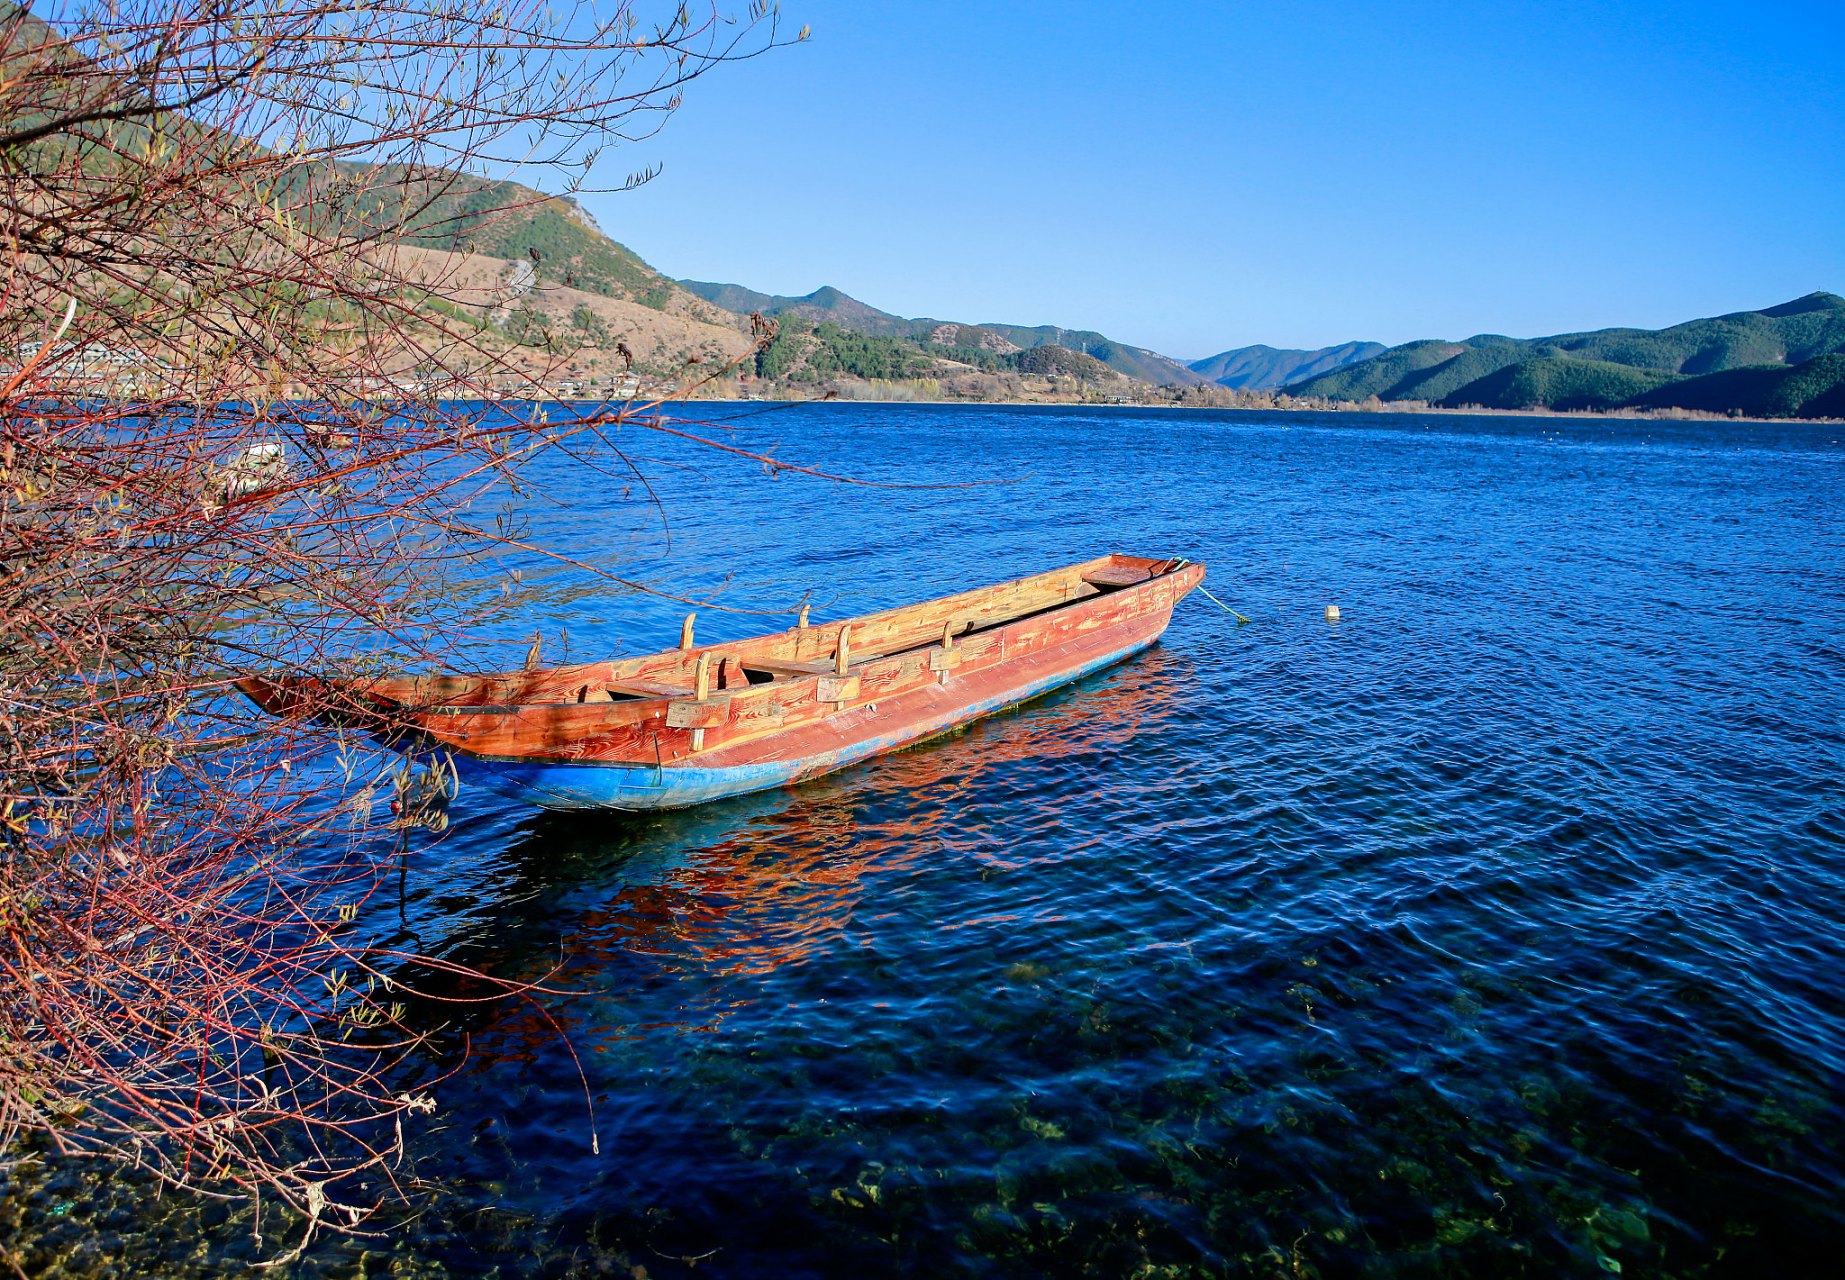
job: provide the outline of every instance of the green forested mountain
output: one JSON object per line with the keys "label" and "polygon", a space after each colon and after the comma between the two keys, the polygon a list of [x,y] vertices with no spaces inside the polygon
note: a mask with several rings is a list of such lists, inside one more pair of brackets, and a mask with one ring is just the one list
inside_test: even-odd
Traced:
{"label": "green forested mountain", "polygon": [[1830,354],[1794,366],[1768,365],[1733,369],[1678,381],[1634,397],[1629,403],[1636,407],[1676,407],[1724,413],[1736,412],[1757,417],[1845,417],[1845,354]]}
{"label": "green forested mountain", "polygon": [[1541,406],[1561,410],[1602,410],[1619,406],[1672,380],[1670,374],[1604,361],[1577,359],[1565,356],[1546,356],[1503,366],[1468,383],[1436,401],[1443,407],[1470,405],[1523,408]]}
{"label": "green forested mountain", "polygon": [[1322,375],[1383,353],[1386,349],[1383,344],[1372,342],[1352,342],[1316,350],[1276,349],[1262,344],[1230,350],[1189,364],[1188,368],[1208,381],[1236,390],[1267,390]]}
{"label": "green forested mountain", "polygon": [[1523,340],[1485,334],[1457,343],[1425,340],[1394,347],[1367,360],[1289,385],[1290,394],[1341,400],[1423,400],[1445,407],[1600,409],[1620,407],[1681,408],[1775,416],[1827,416],[1845,385],[1835,354],[1845,352],[1845,299],[1823,291],[1774,307],[1691,321],[1662,330],[1612,329]]}

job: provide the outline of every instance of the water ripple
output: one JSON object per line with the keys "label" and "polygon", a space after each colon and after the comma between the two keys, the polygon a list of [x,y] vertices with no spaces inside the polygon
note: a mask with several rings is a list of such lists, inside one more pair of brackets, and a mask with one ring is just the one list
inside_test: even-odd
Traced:
{"label": "water ripple", "polygon": [[[823,617],[904,602],[1116,549],[1208,560],[1213,590],[1255,622],[1188,601],[1161,646],[1128,664],[940,741],[786,792],[655,817],[537,815],[465,795],[448,839],[420,855],[404,915],[417,944],[584,994],[476,1015],[471,1059],[419,1161],[446,1196],[410,1238],[425,1257],[466,1274],[686,1273],[672,1258],[717,1250],[700,1275],[1153,1275],[1816,1274],[1845,1226],[1845,1001],[1845,485],[1830,428],[1534,420],[817,406],[741,429],[858,475],[923,480],[1029,477],[1015,485],[928,494],[756,482],[707,459],[659,475],[674,551],[630,570],[694,585],[734,570],[736,603],[785,604],[811,589]],[[553,574],[506,636],[522,645],[535,613],[579,653],[671,643],[679,607],[604,594]],[[645,522],[559,469],[535,532],[575,550],[635,545]],[[551,1019],[583,1059],[604,1154],[588,1153],[583,1090]],[[747,635],[758,619],[701,612],[701,637]],[[465,1225],[486,1203],[521,1226],[508,1237]],[[553,1241],[541,1259],[510,1238]]]}

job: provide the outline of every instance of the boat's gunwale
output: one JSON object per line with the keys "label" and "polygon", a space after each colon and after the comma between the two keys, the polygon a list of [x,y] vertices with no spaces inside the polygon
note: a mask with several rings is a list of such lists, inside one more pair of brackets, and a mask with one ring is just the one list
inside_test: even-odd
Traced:
{"label": "boat's gunwale", "polygon": [[[1181,558],[1145,558],[1112,553],[1092,559],[982,587],[810,626],[809,633],[834,633],[844,628],[855,632],[893,622],[918,613],[957,613],[978,602],[1033,584],[1083,575],[1121,564],[1148,570],[1149,577],[1141,582],[1060,601],[956,634],[956,644],[973,643],[1016,626],[1103,596],[1114,597],[1151,588],[1195,563]],[[660,651],[628,658],[521,671],[493,673],[463,678],[479,684],[545,681],[565,686],[600,679],[619,684],[627,667],[632,675],[664,659],[689,668],[700,658],[724,658],[751,646],[801,634],[801,627],[741,639]],[[367,693],[413,715],[509,714],[526,709],[554,709],[585,704],[570,699],[498,701],[473,704],[450,699],[413,701],[382,690],[397,680],[416,681],[423,677],[401,677],[362,682]],[[659,705],[689,698],[693,690],[688,685],[684,693],[594,703],[600,710],[656,710]],[[933,641],[925,640],[893,650],[871,653],[850,662],[847,670],[863,672],[873,664],[935,646]],[[717,694],[741,697],[779,685],[786,687],[825,678],[822,672],[761,684],[717,690]]]}

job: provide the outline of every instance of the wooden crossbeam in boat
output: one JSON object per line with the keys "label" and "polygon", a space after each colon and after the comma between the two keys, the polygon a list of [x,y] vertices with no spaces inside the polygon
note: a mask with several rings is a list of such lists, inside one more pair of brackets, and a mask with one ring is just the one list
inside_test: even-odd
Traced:
{"label": "wooden crossbeam in boat", "polygon": [[744,659],[741,664],[745,669],[768,672],[773,675],[798,676],[828,674],[834,674],[835,666],[834,661],[812,662],[778,659]]}
{"label": "wooden crossbeam in boat", "polygon": [[676,698],[690,696],[694,691],[688,686],[641,679],[625,678],[604,683],[604,687],[609,693],[649,699],[658,698]]}

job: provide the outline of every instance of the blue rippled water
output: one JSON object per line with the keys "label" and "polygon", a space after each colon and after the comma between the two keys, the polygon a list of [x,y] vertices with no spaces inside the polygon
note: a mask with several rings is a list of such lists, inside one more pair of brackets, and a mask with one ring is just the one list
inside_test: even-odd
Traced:
{"label": "blue rippled water", "polygon": [[[725,1275],[1754,1274],[1821,1270],[1840,1233],[1845,847],[1845,455],[1839,427],[824,405],[735,419],[738,441],[873,481],[1015,483],[938,491],[845,487],[753,471],[639,440],[673,528],[670,552],[642,536],[628,568],[683,590],[730,575],[736,604],[782,604],[811,588],[821,617],[886,606],[1115,550],[1207,560],[1213,592],[1254,620],[1246,626],[1195,595],[1155,651],[963,734],[793,790],[654,818],[539,815],[472,794],[412,880],[411,942],[580,993],[486,1014],[419,1164],[464,1206],[420,1246],[450,1266],[560,1275],[600,1265]],[[598,591],[569,575],[543,583],[540,623],[582,653],[664,647],[682,607]],[[530,509],[544,537],[585,551],[634,536],[633,494],[603,475],[548,463],[559,507]],[[703,612],[701,636],[752,633],[760,619]],[[553,1018],[582,1060],[590,1104]]]}
{"label": "blue rippled water", "polygon": [[[820,618],[899,603],[1116,550],[1207,560],[1210,586],[1248,625],[1194,595],[1155,651],[971,731],[797,789],[659,817],[541,815],[472,794],[412,879],[412,942],[580,993],[486,1014],[419,1164],[468,1208],[422,1242],[429,1258],[535,1276],[617,1265],[714,1275],[1754,1274],[1823,1271],[1844,1225],[1840,1071],[1845,1065],[1845,500],[1840,427],[823,405],[736,420],[737,439],[865,479],[1017,482],[931,492],[780,479],[640,441],[674,531],[629,565],[682,589],[733,574],[731,600],[778,605],[811,588]],[[589,590],[577,577],[548,582],[541,622],[580,653],[665,647],[682,607]],[[585,550],[635,523],[615,481],[549,463],[561,507],[531,509],[546,538]],[[704,612],[701,636],[767,630],[758,618]],[[547,1020],[566,1030],[588,1081],[598,1156],[582,1083]]]}
{"label": "blue rippled water", "polygon": [[[415,856],[400,941],[576,993],[482,1010],[471,1022],[473,1051],[417,1145],[416,1172],[444,1186],[443,1207],[409,1228],[414,1254],[455,1274],[712,1276],[1741,1275],[1825,1273],[1845,1226],[1840,1070],[1845,1067],[1845,430],[1837,426],[820,405],[736,419],[737,440],[872,481],[1016,483],[934,491],[840,486],[762,471],[636,435],[672,525],[671,549],[639,524],[632,483],[561,459],[543,465],[556,504],[528,504],[536,534],[686,592],[732,578],[727,602],[783,607],[811,588],[819,619],[910,601],[1117,550],[1208,561],[1208,586],[1250,624],[1193,595],[1155,650],[961,734],[791,790],[655,817],[545,815],[467,792],[446,838]],[[684,607],[538,572],[535,602],[517,618],[581,655],[669,646]],[[776,624],[701,610],[701,637],[748,634]]]}

